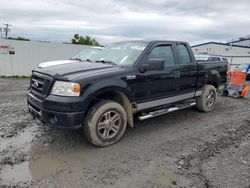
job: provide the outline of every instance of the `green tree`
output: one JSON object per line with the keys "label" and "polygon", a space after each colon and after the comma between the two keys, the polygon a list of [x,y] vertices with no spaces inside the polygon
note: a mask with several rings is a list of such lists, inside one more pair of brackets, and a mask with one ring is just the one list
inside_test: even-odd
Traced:
{"label": "green tree", "polygon": [[6,39],[13,40],[18,40],[25,41],[29,41],[31,40],[26,38],[20,37],[15,37],[17,38],[9,37]]}
{"label": "green tree", "polygon": [[100,46],[100,45],[95,39],[90,37],[91,36],[85,36],[85,37],[78,35],[80,34],[75,34],[71,41],[73,45],[74,44],[80,44],[85,45],[96,46]]}

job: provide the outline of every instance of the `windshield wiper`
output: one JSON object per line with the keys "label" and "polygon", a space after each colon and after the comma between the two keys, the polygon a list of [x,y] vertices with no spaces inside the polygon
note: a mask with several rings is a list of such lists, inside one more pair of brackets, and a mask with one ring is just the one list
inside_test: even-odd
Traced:
{"label": "windshield wiper", "polygon": [[85,60],[91,63],[93,63],[93,61],[88,58]]}
{"label": "windshield wiper", "polygon": [[105,64],[105,63],[113,65],[118,65],[116,63],[110,60],[105,60],[107,59],[104,60],[103,58],[102,60],[98,60],[95,62],[100,62]]}
{"label": "windshield wiper", "polygon": [[75,57],[74,58],[70,58],[70,60],[82,61],[82,59]]}

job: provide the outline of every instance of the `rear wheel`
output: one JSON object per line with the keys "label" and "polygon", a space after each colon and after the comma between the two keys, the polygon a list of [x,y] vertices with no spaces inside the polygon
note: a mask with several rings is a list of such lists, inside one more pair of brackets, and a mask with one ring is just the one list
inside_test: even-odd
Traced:
{"label": "rear wheel", "polygon": [[196,103],[197,109],[204,112],[208,112],[214,109],[215,104],[217,96],[216,89],[213,85],[205,85],[202,92],[202,95],[200,96],[196,99]]}
{"label": "rear wheel", "polygon": [[84,132],[87,139],[92,143],[97,146],[108,146],[115,143],[120,140],[123,135],[125,132],[127,124],[127,117],[126,113],[124,109],[119,103],[109,100],[104,100],[92,106],[86,118],[84,128]]}

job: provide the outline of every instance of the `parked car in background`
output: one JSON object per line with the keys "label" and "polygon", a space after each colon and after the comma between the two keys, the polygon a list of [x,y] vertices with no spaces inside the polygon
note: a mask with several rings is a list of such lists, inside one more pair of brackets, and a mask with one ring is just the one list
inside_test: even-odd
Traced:
{"label": "parked car in background", "polygon": [[38,67],[41,68],[52,66],[64,64],[79,62],[88,60],[91,57],[99,51],[103,49],[102,47],[91,47],[84,49],[77,54],[73,57],[67,60],[60,60],[44,62],[39,64]]}
{"label": "parked car in background", "polygon": [[228,62],[227,58],[219,56],[208,55],[202,54],[195,54],[195,59],[198,61],[219,61]]}

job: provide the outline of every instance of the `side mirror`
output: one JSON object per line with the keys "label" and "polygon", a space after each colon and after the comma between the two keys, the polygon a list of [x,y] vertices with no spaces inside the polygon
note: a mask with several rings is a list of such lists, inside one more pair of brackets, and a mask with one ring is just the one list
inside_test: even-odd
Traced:
{"label": "side mirror", "polygon": [[162,59],[149,59],[151,60],[147,60],[149,61],[144,63],[140,66],[140,72],[145,72],[149,70],[164,70],[164,60]]}

